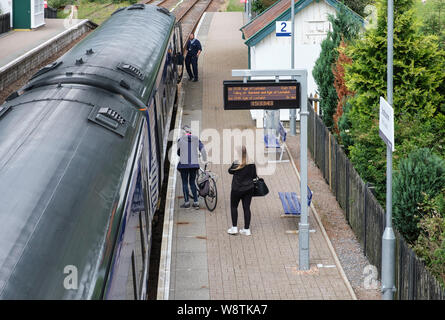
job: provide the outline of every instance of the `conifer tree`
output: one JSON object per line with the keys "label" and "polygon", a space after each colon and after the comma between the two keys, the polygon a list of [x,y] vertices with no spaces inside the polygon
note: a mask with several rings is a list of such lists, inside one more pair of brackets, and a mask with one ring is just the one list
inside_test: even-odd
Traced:
{"label": "conifer tree", "polygon": [[348,41],[356,37],[359,31],[359,23],[356,17],[353,16],[344,5],[340,5],[339,10],[335,16],[329,14],[328,19],[331,23],[332,27],[332,31],[329,32],[326,39],[321,44],[321,52],[319,57],[316,62],[312,72],[313,76],[318,88],[320,99],[320,105],[322,112],[322,119],[327,127],[332,127],[333,123],[333,115],[335,112],[337,104],[337,93],[334,86],[334,76],[332,70],[332,65],[336,62],[338,55],[337,49],[342,39]]}
{"label": "conifer tree", "polygon": [[[443,51],[438,50],[437,40],[429,36],[421,36],[413,15],[413,0],[394,0],[394,94],[393,103],[395,122],[395,138],[396,150],[394,154],[395,167],[400,159],[419,147],[429,147],[443,155],[444,151],[439,148],[444,140],[445,121],[443,88],[445,84],[444,77],[445,61]],[[349,90],[355,92],[355,96],[349,100],[350,107],[339,122],[348,124],[349,130],[341,133],[351,145],[349,147],[350,157],[356,169],[364,180],[372,183],[376,186],[377,196],[381,203],[385,204],[385,193],[386,147],[378,135],[379,97],[386,97],[387,25],[387,10],[386,1],[378,0],[378,13],[377,28],[366,31],[363,38],[355,42],[344,51],[353,61],[346,69],[345,79]]]}

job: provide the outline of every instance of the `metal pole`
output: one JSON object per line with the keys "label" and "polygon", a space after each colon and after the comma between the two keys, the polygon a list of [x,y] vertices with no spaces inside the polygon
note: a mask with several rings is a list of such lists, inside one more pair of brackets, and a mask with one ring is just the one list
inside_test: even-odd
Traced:
{"label": "metal pole", "polygon": [[307,97],[307,72],[306,70],[302,76],[301,87],[300,128],[300,165],[301,175],[300,188],[301,200],[300,198],[301,206],[301,217],[299,225],[299,270],[306,270],[310,269],[309,264],[309,231],[308,214],[307,191],[307,134],[308,136],[307,127],[308,117],[309,113],[307,107],[308,102]]}
{"label": "metal pole", "polygon": [[[386,225],[382,240],[382,291],[384,300],[392,300],[394,295],[395,289],[395,237],[392,226],[392,147],[388,145],[387,148],[387,168],[386,172],[387,176],[386,193]],[[393,0],[388,0],[388,14],[387,37],[387,101],[392,107],[393,101]]]}
{"label": "metal pole", "polygon": [[[292,0],[291,3],[291,69],[294,69],[294,44],[295,46],[294,39],[295,41],[294,32],[294,18],[295,14],[294,9],[294,0]],[[296,133],[296,109],[290,109],[290,135],[295,137]]]}

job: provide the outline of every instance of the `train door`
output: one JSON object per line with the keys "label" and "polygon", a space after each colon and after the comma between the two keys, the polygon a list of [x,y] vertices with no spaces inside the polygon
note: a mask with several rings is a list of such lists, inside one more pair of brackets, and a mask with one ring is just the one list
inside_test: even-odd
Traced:
{"label": "train door", "polygon": [[177,82],[179,83],[181,80],[183,75],[184,63],[184,55],[182,43],[183,43],[182,32],[182,27],[180,23],[178,22],[175,26],[174,31],[174,35],[173,39],[174,43],[175,71],[177,74]]}

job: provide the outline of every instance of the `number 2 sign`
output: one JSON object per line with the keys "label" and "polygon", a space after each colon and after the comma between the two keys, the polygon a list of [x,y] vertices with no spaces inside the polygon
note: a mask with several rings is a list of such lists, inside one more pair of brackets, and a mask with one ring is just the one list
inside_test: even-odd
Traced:
{"label": "number 2 sign", "polygon": [[291,22],[289,21],[276,21],[276,36],[279,37],[284,37],[291,36]]}

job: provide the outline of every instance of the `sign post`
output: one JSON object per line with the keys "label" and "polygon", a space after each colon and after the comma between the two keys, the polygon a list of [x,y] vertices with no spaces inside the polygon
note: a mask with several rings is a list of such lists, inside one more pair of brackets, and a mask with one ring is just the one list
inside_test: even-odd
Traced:
{"label": "sign post", "polygon": [[[307,85],[307,70],[303,69],[291,69],[289,70],[232,70],[232,76],[238,76],[244,78],[243,84],[248,84],[247,77],[274,77],[278,80],[280,76],[292,77],[298,79],[300,89],[299,94],[301,122],[300,145],[300,179],[301,211],[301,219],[298,225],[299,233],[299,270],[309,270],[309,230],[308,213],[307,190],[307,138],[308,134],[307,129],[308,117],[309,113],[307,109],[308,108]],[[265,99],[258,100],[259,95],[254,99],[250,98],[250,101],[270,101]],[[267,106],[261,106],[261,109],[267,109]],[[226,94],[224,100],[226,110]],[[280,95],[283,97],[283,90]],[[294,108],[299,107],[294,104]],[[284,82],[277,82],[279,84]],[[254,95],[250,95],[252,98]]]}
{"label": "sign post", "polygon": [[394,114],[393,109],[389,103],[382,97],[380,97],[379,132],[380,137],[384,140],[387,146],[387,171],[386,169],[387,178],[386,189],[387,187],[386,198],[386,224],[382,239],[382,285],[383,299],[388,300],[392,300],[395,289],[395,237],[392,226],[392,153],[394,150]]}
{"label": "sign post", "polygon": [[[393,35],[394,5],[393,0],[388,0],[387,17],[387,95],[388,103],[380,97],[380,116],[379,133],[381,137],[385,137],[384,139],[387,144],[387,168],[386,173],[387,177],[386,190],[386,223],[385,230],[382,237],[382,287],[383,299],[388,300],[392,300],[394,295],[395,290],[395,237],[392,226],[392,153],[394,150],[394,123],[392,106],[393,102]],[[388,125],[385,127],[385,123]]]}
{"label": "sign post", "polygon": [[[291,3],[291,35],[292,33],[291,42],[291,69],[294,69],[294,58],[295,54],[294,51],[295,41],[295,37],[294,33],[295,28],[294,24],[295,16],[294,4],[294,0],[292,0]],[[290,134],[293,136],[297,135],[296,134],[296,109],[291,109],[290,112]]]}

